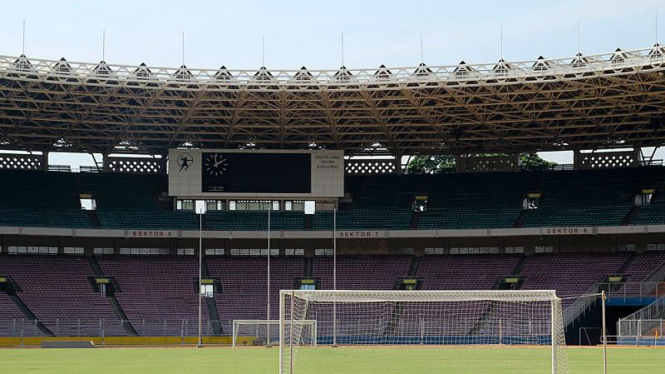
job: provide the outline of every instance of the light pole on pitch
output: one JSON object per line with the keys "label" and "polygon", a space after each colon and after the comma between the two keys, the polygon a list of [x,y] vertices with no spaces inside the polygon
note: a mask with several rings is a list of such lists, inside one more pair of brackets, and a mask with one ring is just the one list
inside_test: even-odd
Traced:
{"label": "light pole on pitch", "polygon": [[203,216],[206,211],[206,205],[205,200],[197,200],[195,204],[196,212],[199,216],[199,258],[198,291],[198,340],[197,347],[203,347],[202,336],[202,302],[204,295],[202,288],[202,261],[203,257],[202,246],[202,236]]}

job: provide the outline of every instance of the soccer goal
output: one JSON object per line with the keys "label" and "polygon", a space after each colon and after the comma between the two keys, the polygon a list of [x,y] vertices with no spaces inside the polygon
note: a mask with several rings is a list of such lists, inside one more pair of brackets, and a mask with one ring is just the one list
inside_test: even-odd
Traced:
{"label": "soccer goal", "polygon": [[[567,373],[567,367],[561,301],[553,291],[361,291],[283,290],[280,294],[280,374],[342,374],[372,372],[387,374],[471,373],[560,374]],[[316,348],[310,344],[311,336],[299,321],[316,320],[318,331]]]}
{"label": "soccer goal", "polygon": [[[280,320],[233,320],[232,331],[232,346],[243,345],[279,345],[279,334]],[[315,346],[317,342],[317,320],[303,320],[294,322],[300,326],[303,334],[301,345],[308,345]],[[290,321],[286,321],[287,325],[290,324]]]}

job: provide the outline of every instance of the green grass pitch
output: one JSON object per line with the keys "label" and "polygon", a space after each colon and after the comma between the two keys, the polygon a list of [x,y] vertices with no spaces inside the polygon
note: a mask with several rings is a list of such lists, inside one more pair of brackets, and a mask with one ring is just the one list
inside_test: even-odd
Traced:
{"label": "green grass pitch", "polygon": [[[216,373],[277,374],[278,349],[258,347],[226,348],[207,347],[203,349],[189,348],[131,348],[75,349],[0,349],[0,374],[189,374]],[[372,374],[407,374],[486,373],[491,374],[543,372],[543,365],[550,365],[547,356],[548,350],[541,348],[508,348],[510,354],[506,355],[506,350],[487,347],[442,349],[435,347],[342,347],[334,349],[329,347],[319,347],[299,352],[303,365],[316,348],[317,359],[316,374],[336,374],[351,373],[350,366],[354,365],[353,373]],[[620,348],[610,347],[608,355],[609,374],[665,374],[665,348]],[[602,374],[602,350],[598,348],[568,348],[570,374]]]}

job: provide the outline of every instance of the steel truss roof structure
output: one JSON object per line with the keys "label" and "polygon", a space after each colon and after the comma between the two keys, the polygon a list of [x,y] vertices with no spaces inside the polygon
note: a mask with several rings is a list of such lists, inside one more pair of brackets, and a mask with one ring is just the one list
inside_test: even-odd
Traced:
{"label": "steel truss roof structure", "polygon": [[530,151],[596,149],[623,147],[655,146],[665,144],[665,47],[658,44],[651,48],[559,59],[540,58],[532,61],[471,65],[463,62],[455,66],[398,68],[319,70],[269,70],[264,67],[257,70],[162,68],[71,62],[0,56],[0,148],[39,151],[65,150],[110,153],[121,152],[167,154],[167,149],[183,145],[208,148],[248,148],[303,149],[312,148],[343,149],[348,155],[386,153],[394,155],[431,154],[510,153]]}

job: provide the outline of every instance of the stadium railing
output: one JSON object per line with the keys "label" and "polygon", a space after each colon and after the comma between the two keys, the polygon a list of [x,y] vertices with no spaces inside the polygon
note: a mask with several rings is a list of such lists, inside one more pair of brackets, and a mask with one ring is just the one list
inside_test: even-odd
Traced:
{"label": "stadium railing", "polygon": [[[624,345],[631,345],[640,344],[640,340],[644,337],[648,338],[654,336],[657,338],[665,339],[665,296],[658,299],[649,305],[621,319],[617,323],[617,333],[622,340]],[[664,341],[659,345],[665,345]]]}
{"label": "stadium railing", "polygon": [[638,302],[642,302],[646,300],[650,302],[661,297],[665,296],[665,282],[627,282],[622,284],[610,283],[599,283],[599,289],[606,290],[606,294],[609,299],[622,299],[626,301],[632,300]]}
{"label": "stadium railing", "polygon": [[585,295],[590,295],[590,297],[582,295],[564,310],[564,323],[568,325],[573,322],[593,305],[599,301],[599,297],[591,297],[591,295],[599,294],[601,290],[605,290],[607,298],[616,300],[621,298],[624,303],[630,301],[640,303],[651,302],[659,298],[665,297],[665,282],[628,282],[620,284],[600,282],[594,285],[585,292]]}
{"label": "stadium railing", "polygon": [[[55,337],[96,337],[125,336],[145,336],[192,337],[198,335],[198,320],[119,320],[97,319],[66,319],[44,320],[16,319],[0,319],[0,337],[9,337],[13,338],[49,336],[40,328],[40,324],[46,326]],[[202,336],[224,336],[231,335],[230,321],[222,321],[204,320],[202,324]],[[213,324],[225,326],[224,334],[219,335],[214,333]],[[125,326],[131,326],[138,335],[129,333]],[[226,329],[228,326],[228,334]]]}
{"label": "stadium railing", "polygon": [[572,304],[565,308],[563,312],[564,316],[564,326],[567,326],[573,322],[579,317],[585,313],[590,307],[599,301],[599,297],[585,296],[586,295],[593,295],[599,293],[599,284],[595,284],[587,290],[584,295],[580,295]]}
{"label": "stadium railing", "polygon": [[665,338],[660,335],[655,335],[651,336],[639,336],[641,337],[633,336],[616,336],[616,344],[626,346],[636,346],[659,347],[665,347]]}

